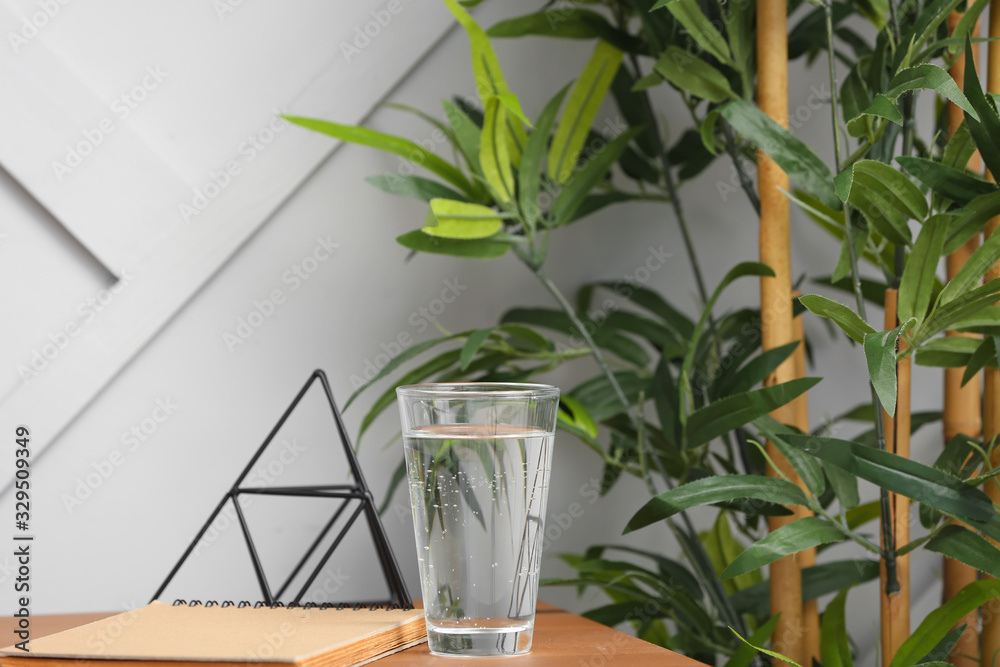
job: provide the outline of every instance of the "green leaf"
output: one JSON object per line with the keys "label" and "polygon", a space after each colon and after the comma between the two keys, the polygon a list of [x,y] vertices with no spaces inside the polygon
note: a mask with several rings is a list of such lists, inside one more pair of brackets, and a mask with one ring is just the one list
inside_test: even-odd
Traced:
{"label": "green leaf", "polygon": [[846,626],[846,598],[849,588],[840,591],[828,605],[822,617],[820,633],[822,665],[826,667],[853,667],[853,660],[851,654],[850,641]]}
{"label": "green leaf", "polygon": [[746,548],[737,558],[733,560],[722,574],[722,578],[730,578],[756,570],[785,556],[823,544],[840,541],[844,538],[843,531],[831,522],[817,517],[807,517],[792,522],[770,532],[763,538]]}
{"label": "green leaf", "polygon": [[[645,155],[651,158],[659,158],[663,150],[663,144],[659,133],[658,122],[654,114],[648,94],[641,91],[636,92],[632,89],[635,84],[633,74],[627,66],[620,66],[611,85],[611,91],[620,112],[630,127],[642,127],[642,131],[635,141]],[[652,75],[658,79],[658,75]]]}
{"label": "green leaf", "polygon": [[504,323],[495,328],[499,331],[509,335],[515,346],[522,348],[525,344],[537,351],[543,351],[555,348],[553,344],[541,334],[526,326],[514,323]]}
{"label": "green leaf", "polygon": [[464,201],[465,196],[437,182],[422,177],[410,175],[388,174],[372,176],[364,179],[369,183],[390,194],[414,198],[422,201],[429,202],[433,199],[440,198]]}
{"label": "green leaf", "polygon": [[735,130],[753,144],[756,148],[764,151],[785,171],[797,186],[830,208],[840,208],[840,203],[832,186],[832,175],[823,161],[806,145],[758,109],[743,100],[732,100],[719,107],[719,112]]}
{"label": "green leaf", "polygon": [[684,484],[651,499],[631,518],[623,532],[628,533],[668,518],[692,507],[746,498],[764,502],[791,505],[804,505],[808,502],[802,491],[795,485],[784,480],[756,475],[720,475],[705,478]]}
{"label": "green leaf", "polygon": [[670,328],[658,321],[623,310],[609,313],[603,321],[603,326],[614,330],[618,330],[634,334],[643,337],[658,348],[676,346],[681,343]]}
{"label": "green leaf", "polygon": [[572,90],[550,146],[547,167],[549,178],[558,183],[566,183],[575,170],[591,127],[600,105],[613,81],[623,55],[621,51],[604,41],[600,41]]}
{"label": "green leaf", "polygon": [[[971,108],[962,107],[965,112],[966,124],[985,164],[992,174],[1000,174],[1000,122],[994,102],[984,94],[975,65],[975,58],[967,56],[965,66],[965,86]],[[972,55],[971,43],[966,39],[966,54]]]}
{"label": "green leaf", "polygon": [[874,227],[890,241],[898,245],[910,243],[911,237],[907,222],[912,218],[923,220],[927,213],[927,203],[923,193],[909,178],[887,164],[873,160],[862,160],[848,167],[833,180],[842,202],[849,203],[865,216]]}
{"label": "green leaf", "polygon": [[757,653],[756,646],[764,644],[772,634],[780,618],[780,614],[771,617],[764,625],[763,625],[756,630],[751,636],[748,643],[744,643],[735,650],[729,660],[725,663],[724,667],[750,667]]}
{"label": "green leaf", "polygon": [[1000,580],[984,580],[970,583],[961,590],[950,600],[929,614],[908,639],[902,644],[890,663],[890,667],[906,667],[916,664],[919,658],[925,655],[935,647],[966,614],[989,601],[1000,597]]}
{"label": "green leaf", "polygon": [[571,175],[557,195],[551,209],[554,225],[559,226],[568,222],[593,188],[599,182],[618,159],[631,140],[639,134],[641,128],[632,128],[619,135],[587,158],[584,164]]}
{"label": "green leaf", "polygon": [[457,145],[473,173],[478,174],[482,173],[479,157],[481,146],[482,128],[460,108],[448,100],[442,100],[445,115],[451,127]]}
{"label": "green leaf", "polygon": [[722,293],[732,282],[742,277],[753,276],[762,276],[773,277],[774,273],[771,268],[761,263],[753,262],[741,262],[728,271],[704,305],[701,316],[690,336],[681,369],[680,378],[679,405],[683,408],[679,414],[682,424],[686,421],[687,398],[691,396],[691,381],[694,359],[700,345],[702,333],[707,325],[715,304]]}
{"label": "green leaf", "polygon": [[[879,560],[841,560],[821,564],[801,569],[803,601],[813,600],[837,591],[872,580],[879,576]],[[769,582],[765,581],[750,588],[737,592],[731,596],[731,601],[738,612],[759,615],[767,615],[769,608]],[[878,517],[878,504],[875,500],[875,516]]]}
{"label": "green leaf", "polygon": [[290,116],[282,116],[289,122],[343,141],[367,146],[398,155],[416,165],[421,166],[438,175],[467,195],[473,198],[477,196],[476,188],[470,183],[458,168],[413,142],[402,138],[361,127],[343,125],[321,120]]}
{"label": "green leaf", "polygon": [[[919,661],[918,667],[951,667],[950,663],[944,660],[948,658],[957,643],[967,628],[967,624],[961,624],[953,629]],[[933,658],[942,658],[942,660],[936,660]]]}
{"label": "green leaf", "polygon": [[877,30],[881,30],[886,27],[887,22],[886,17],[889,13],[888,0],[851,0],[851,5],[857,8],[858,12],[872,23]]}
{"label": "green leaf", "polygon": [[978,339],[963,337],[943,337],[933,339],[925,343],[917,350],[915,358],[916,363],[922,366],[950,368],[955,368],[965,366],[969,363],[971,357],[977,350],[982,342]]}
{"label": "green leaf", "polygon": [[485,178],[498,202],[507,203],[511,201],[514,190],[514,179],[508,140],[507,111],[498,98],[492,97],[486,101],[479,160]]}
{"label": "green leaf", "polygon": [[966,169],[968,161],[976,150],[975,143],[969,130],[968,123],[964,119],[945,144],[941,157],[941,164],[959,169]]}
{"label": "green leaf", "polygon": [[694,411],[687,419],[687,447],[696,447],[769,413],[793,400],[818,383],[821,378],[799,378],[783,383],[727,397]]}
{"label": "green leaf", "polygon": [[942,290],[939,297],[939,307],[946,305],[960,296],[967,294],[979,282],[982,277],[1000,258],[1000,234],[991,234],[980,247],[975,250]]}
{"label": "green leaf", "polygon": [[682,439],[681,424],[679,417],[680,406],[676,383],[667,361],[661,357],[657,365],[651,386],[651,395],[661,427],[667,440],[678,448]]}
{"label": "green leaf", "polygon": [[410,250],[463,257],[488,259],[503,256],[510,248],[511,244],[507,242],[491,240],[468,240],[444,238],[428,234],[421,230],[416,230],[397,237],[397,242]]}
{"label": "green leaf", "polygon": [[1000,578],[1000,549],[977,534],[959,525],[953,524],[946,527],[939,533],[925,544],[925,549],[948,556],[995,578]]}
{"label": "green leaf", "polygon": [[490,38],[509,38],[533,35],[558,38],[579,39],[591,39],[599,36],[588,20],[593,21],[606,21],[603,17],[595,12],[571,6],[553,9],[503,20],[490,27],[486,32]]}
{"label": "green leaf", "polygon": [[991,501],[983,492],[939,470],[889,452],[864,446],[853,442],[828,437],[787,435],[789,443],[880,487],[930,505],[946,514],[974,521],[987,521],[995,516]]}
{"label": "green leaf", "polygon": [[655,71],[679,89],[699,98],[718,103],[735,97],[728,80],[720,71],[697,56],[682,48],[670,44],[661,54],[654,66]]}
{"label": "green leaf", "polygon": [[778,652],[766,649],[760,646],[751,643],[740,635],[737,631],[730,626],[726,626],[741,640],[741,642],[759,652],[769,656],[776,660],[785,662],[793,667],[802,667],[801,665],[790,658]]}
{"label": "green leaf", "polygon": [[[977,0],[974,2],[968,2],[955,28],[952,32],[952,36],[963,39],[969,39],[972,30],[984,10],[989,4],[989,0]],[[952,46],[948,48],[950,54],[954,54],[961,50],[961,46]]]}
{"label": "green leaf", "polygon": [[965,206],[975,197],[997,191],[997,186],[973,175],[967,171],[954,168],[937,161],[913,156],[900,156],[895,159],[903,168],[920,182],[938,194],[953,201],[961,206]]}
{"label": "green leaf", "polygon": [[897,310],[899,320],[905,322],[913,318],[921,322],[926,315],[934,289],[937,268],[943,251],[944,242],[948,229],[948,220],[946,216],[933,216],[923,224],[904,268],[899,288]]}
{"label": "green leaf", "polygon": [[987,306],[978,310],[973,314],[958,321],[954,327],[955,331],[970,333],[976,333],[990,335],[1000,335],[1000,306]]}
{"label": "green leaf", "polygon": [[853,530],[862,525],[863,525],[880,517],[880,503],[876,500],[854,507],[846,512],[847,526]]}
{"label": "green leaf", "polygon": [[[450,367],[457,362],[460,351],[456,349],[444,352],[410,371],[398,379],[398,385],[405,385],[423,382],[431,376]],[[362,419],[358,433],[358,442],[380,413],[396,401],[395,386],[391,386],[382,393]],[[385,367],[387,368],[396,360],[394,359]]]}
{"label": "green leaf", "polygon": [[662,84],[664,80],[660,75],[654,72],[650,74],[643,76],[635,81],[630,90],[633,92],[641,92]]}
{"label": "green leaf", "polygon": [[939,94],[955,104],[978,121],[978,115],[968,99],[947,71],[938,66],[930,64],[922,64],[899,71],[893,78],[885,95],[890,98],[896,98],[907,91],[922,89],[934,90]]}
{"label": "green leaf", "polygon": [[857,478],[845,471],[833,465],[825,465],[823,469],[830,484],[841,506],[846,510],[851,510],[858,506],[860,501]]}
{"label": "green leaf", "polygon": [[401,460],[393,472],[391,477],[383,500],[378,509],[379,516],[383,515],[388,509],[391,503],[397,489],[406,477],[406,465],[405,460]]}
{"label": "green leaf", "polygon": [[815,458],[797,448],[791,446],[783,439],[783,435],[802,433],[798,430],[782,424],[769,416],[765,415],[755,419],[752,423],[761,433],[765,437],[772,442],[789,461],[813,495],[819,497],[826,491],[826,480],[822,468]]}
{"label": "green leaf", "polygon": [[982,231],[985,224],[994,217],[1000,213],[1000,192],[985,194],[970,200],[963,208],[949,212],[954,218],[950,225],[949,233],[944,246],[944,253],[949,255]]}
{"label": "green leaf", "polygon": [[798,299],[809,311],[816,315],[830,319],[839,327],[853,340],[858,343],[863,343],[866,334],[876,333],[875,329],[862,320],[854,311],[842,304],[818,295],[804,295]]}
{"label": "green leaf", "polygon": [[689,318],[676,309],[665,300],[659,292],[625,281],[620,281],[616,283],[606,282],[596,284],[606,288],[634,304],[654,314],[660,318],[683,339],[687,339],[692,335],[695,325]]}
{"label": "green leaf", "polygon": [[[861,282],[862,295],[865,300],[884,309],[885,291],[886,287],[884,282],[863,278],[862,277]],[[811,280],[818,285],[823,285],[853,295],[853,284],[851,279],[847,277],[841,279],[837,281],[832,281],[832,276],[826,277],[818,277]]]}
{"label": "green leaf", "polygon": [[535,126],[526,143],[519,168],[518,180],[520,209],[527,223],[533,227],[540,214],[538,199],[540,189],[542,169],[541,162],[548,146],[550,136],[555,119],[567,90],[564,86],[547,104],[538,118]]}
{"label": "green leaf", "polygon": [[[863,113],[872,103],[872,99],[862,77],[860,66],[853,66],[842,84],[840,94],[840,101],[843,111],[844,118],[848,119],[848,128],[851,136],[871,136],[872,120]],[[804,18],[802,24],[814,17],[819,20],[810,22],[816,24],[816,33],[812,38],[813,45],[820,34],[825,33],[825,10],[818,8]],[[808,50],[811,46],[803,44],[803,50]],[[834,7],[844,7],[844,5],[835,5]]]}
{"label": "green leaf", "polygon": [[582,403],[571,396],[567,395],[560,395],[560,405],[559,418],[565,420],[591,437],[596,439],[598,432],[598,428],[590,414]]}
{"label": "green leaf", "polygon": [[[997,299],[997,295],[1000,291],[1000,278],[991,281],[980,287],[969,290],[956,296],[947,305],[940,305],[936,308],[917,332],[913,339],[914,348],[922,346],[926,340],[960,321],[971,316],[987,307],[991,307]],[[969,265],[967,260],[965,266]]]}
{"label": "green leaf", "polygon": [[863,343],[870,379],[873,387],[887,413],[891,417],[895,415],[897,386],[896,351],[897,340],[905,325],[902,325],[891,330],[866,334]]}
{"label": "green leaf", "polygon": [[[893,102],[879,93],[872,102],[847,122],[848,133],[853,137],[859,138],[867,136],[869,140],[874,141],[874,135],[872,131],[872,118],[881,118],[902,126],[903,118]],[[858,75],[854,80],[861,86],[861,79]],[[845,80],[845,90],[847,83]]]}
{"label": "green leaf", "polygon": [[997,367],[998,365],[997,344],[999,342],[997,336],[992,335],[986,337],[972,355],[970,356],[963,374],[962,383],[962,387],[986,366]]}
{"label": "green leaf", "polygon": [[611,205],[636,199],[636,197],[630,193],[618,192],[608,192],[590,195],[586,195],[580,204],[574,211],[571,217],[565,224],[571,224],[587,217]]}
{"label": "green leaf", "polygon": [[432,199],[422,231],[430,236],[452,239],[482,239],[490,237],[501,231],[503,227],[502,216],[491,208],[477,204],[446,199]]}
{"label": "green leaf", "polygon": [[372,378],[353,392],[349,397],[344,405],[345,412],[358,396],[370,386],[391,373],[402,364],[425,351],[437,345],[468,335],[473,332],[471,330],[432,339],[410,346],[394,357]]}
{"label": "green leaf", "polygon": [[794,353],[795,349],[802,343],[798,340],[763,352],[752,359],[732,374],[721,376],[715,388],[719,395],[724,396],[742,393],[750,390],[763,381]]}
{"label": "green leaf", "polygon": [[[728,564],[738,557],[746,548],[733,536],[728,517],[728,512],[720,511],[712,530],[716,542],[723,559],[716,571],[720,573]],[[741,590],[758,583],[763,580],[759,571],[737,576],[730,581],[726,581],[722,583],[734,586],[734,590]]]}
{"label": "green leaf", "polygon": [[698,46],[724,64],[741,67],[743,63],[733,63],[727,42],[707,16],[703,12],[696,0],[659,0],[652,8],[653,10],[666,6],[668,10],[683,27]]}
{"label": "green leaf", "polygon": [[494,327],[478,330],[470,335],[462,349],[459,361],[459,366],[462,371],[466,370],[475,357],[481,347],[494,332]]}
{"label": "green leaf", "polygon": [[[604,374],[600,374],[574,388],[569,393],[586,407],[595,422],[600,423],[617,415],[622,414],[623,408],[611,387],[608,379]],[[640,392],[649,392],[649,379],[641,377],[631,371],[617,371],[614,375],[630,403],[637,401]]]}
{"label": "green leaf", "polygon": [[485,104],[488,99],[496,95],[511,92],[506,82],[497,57],[486,33],[464,8],[455,0],[444,0],[445,4],[465,30],[470,40],[472,67],[480,99]]}

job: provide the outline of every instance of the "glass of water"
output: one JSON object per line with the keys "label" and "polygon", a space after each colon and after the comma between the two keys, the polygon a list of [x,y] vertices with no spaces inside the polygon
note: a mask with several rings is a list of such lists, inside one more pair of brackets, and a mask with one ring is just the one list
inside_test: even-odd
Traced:
{"label": "glass of water", "polygon": [[432,653],[468,656],[494,656],[526,653],[531,647],[559,389],[548,385],[511,383],[416,384],[397,388],[429,646]]}

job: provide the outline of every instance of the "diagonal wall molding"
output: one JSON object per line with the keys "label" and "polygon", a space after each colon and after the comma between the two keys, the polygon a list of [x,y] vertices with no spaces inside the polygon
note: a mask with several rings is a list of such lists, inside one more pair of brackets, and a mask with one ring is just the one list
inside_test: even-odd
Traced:
{"label": "diagonal wall molding", "polygon": [[[179,204],[192,202],[191,190],[165,160],[158,160],[138,132],[131,143],[119,133],[124,148],[102,154],[101,159],[113,165],[115,157],[126,160],[115,169],[154,169],[139,176],[150,188],[165,187],[170,193],[154,192],[158,206],[143,219],[139,211],[129,210],[117,220],[127,222],[138,217],[156,233],[154,242],[139,234],[140,244],[122,245],[112,238],[81,234],[81,241],[120,278],[114,300],[38,373],[32,373],[0,402],[0,428],[9,433],[18,424],[31,424],[34,457],[46,450],[81,412],[335,151],[339,145],[278,120],[271,109],[259,109],[260,129],[274,135],[261,159],[246,161],[203,209],[183,220]],[[327,55],[334,56],[299,94],[281,104],[279,109],[360,124],[445,35],[454,23],[442,8],[413,5],[422,12],[365,53],[365,67],[344,67],[338,44],[331,40]],[[71,197],[61,190],[56,197],[39,184],[51,176],[8,157],[31,148],[30,134],[45,134],[47,126],[66,122],[61,109],[51,117],[30,118],[32,104],[42,103],[56,81],[78,82],[67,64],[50,51],[35,57],[27,68],[8,57],[0,57],[0,86],[15,104],[0,110],[0,127],[6,128],[0,141],[0,162],[72,232],[73,198],[90,197],[85,207],[115,207],[116,182],[103,166]],[[2,491],[9,488],[13,471],[6,469],[0,477]],[[356,91],[379,91],[363,96]],[[23,367],[28,359],[14,361]]]}

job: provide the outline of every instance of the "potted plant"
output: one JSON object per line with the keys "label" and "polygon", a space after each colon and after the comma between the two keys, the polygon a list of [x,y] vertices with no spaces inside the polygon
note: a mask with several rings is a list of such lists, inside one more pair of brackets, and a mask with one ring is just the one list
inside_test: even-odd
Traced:
{"label": "potted plant", "polygon": [[[997,409],[982,442],[978,433],[957,434],[931,466],[908,459],[909,433],[938,416],[910,413],[909,363],[956,367],[965,381],[997,363],[1000,279],[980,283],[1000,257],[1000,235],[991,235],[942,281],[936,273],[942,258],[968,246],[1000,211],[997,186],[966,168],[977,147],[988,166],[1000,171],[1000,115],[978,82],[973,58],[965,58],[965,91],[944,68],[973,48],[970,33],[986,3],[978,1],[948,25],[958,2],[813,4],[789,31],[785,21],[800,3],[626,0],[542,9],[483,30],[458,1],[444,0],[469,36],[479,101],[444,101],[445,123],[430,117],[456,149],[456,162],[449,162],[404,139],[320,119],[288,118],[314,131],[399,154],[434,175],[379,176],[368,180],[385,191],[426,201],[429,209],[421,227],[396,239],[410,250],[484,260],[512,253],[551,295],[555,308],[512,309],[486,328],[446,334],[408,348],[348,400],[389,375],[400,385],[426,380],[523,380],[592,355],[601,372],[563,396],[558,425],[604,460],[603,493],[626,473],[645,482],[651,499],[623,523],[625,530],[669,530],[681,548],[679,556],[604,544],[563,558],[578,574],[548,584],[601,587],[611,601],[589,615],[610,625],[630,623],[639,636],[707,661],[850,664],[844,605],[850,588],[880,577],[882,664],[900,666],[946,659],[962,635],[961,619],[1000,593],[995,580],[972,581],[909,634],[908,553],[928,548],[990,575],[1000,575],[993,453]],[[696,319],[687,318],[664,297],[640,284],[606,282],[584,285],[571,300],[544,271],[548,248],[592,211],[635,200],[663,201],[680,226],[703,308]],[[710,285],[697,260],[678,190],[719,155],[732,161],[741,188],[761,217],[761,260],[739,263]],[[849,440],[811,431],[803,397],[820,379],[807,377],[800,318],[805,309],[836,324],[866,358],[873,399],[841,418],[868,422],[870,429]],[[530,116],[509,87],[489,39],[533,34],[594,41],[595,47],[576,80]],[[835,158],[830,166],[783,126],[784,66],[797,56],[817,61],[833,93]],[[788,206],[799,206],[841,245],[824,285],[851,294],[853,308],[816,294],[793,299],[787,238]],[[670,85],[690,112],[692,126],[668,145],[647,90]],[[930,89],[958,108],[950,128],[942,112],[932,137],[917,136],[914,97]],[[760,279],[762,304],[718,313],[718,297],[734,280]],[[611,95],[629,127],[612,137],[592,131],[600,101]],[[815,561],[815,549],[850,540],[871,553],[873,560]],[[361,422],[361,435],[393,400],[392,388],[376,398]],[[718,509],[713,523],[699,529],[686,511],[702,504]],[[880,499],[862,504],[858,480],[877,485]],[[909,536],[911,499],[926,533]],[[883,325],[867,317],[871,304],[887,311]],[[987,370],[988,409],[1000,391]],[[875,267],[882,280],[864,278],[861,263]],[[858,529],[877,519],[880,539]],[[870,28],[857,31],[849,16],[863,16]],[[835,593],[820,617],[816,600]],[[774,633],[770,650],[756,653]]]}

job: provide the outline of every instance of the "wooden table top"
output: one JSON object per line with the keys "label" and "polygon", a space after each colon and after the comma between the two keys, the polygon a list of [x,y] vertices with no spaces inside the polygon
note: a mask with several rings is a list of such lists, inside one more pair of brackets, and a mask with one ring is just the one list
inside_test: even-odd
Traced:
{"label": "wooden table top", "polygon": [[[387,657],[375,663],[380,667],[406,667],[448,662],[457,665],[464,661],[479,667],[502,664],[508,667],[532,667],[538,665],[565,665],[575,667],[600,667],[608,663],[627,663],[632,667],[705,667],[701,663],[543,602],[538,602],[532,651],[523,657],[477,658],[462,661],[430,655],[426,643]],[[35,615],[31,618],[32,637],[36,638],[95,621],[114,614],[110,613],[87,613],[89,614]],[[13,635],[14,618],[0,618],[0,635],[7,638]]]}

